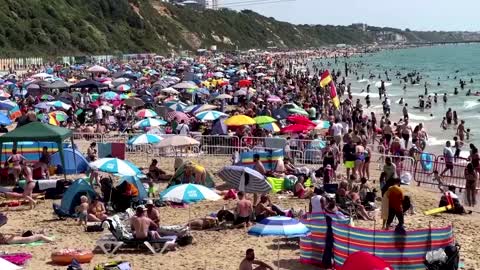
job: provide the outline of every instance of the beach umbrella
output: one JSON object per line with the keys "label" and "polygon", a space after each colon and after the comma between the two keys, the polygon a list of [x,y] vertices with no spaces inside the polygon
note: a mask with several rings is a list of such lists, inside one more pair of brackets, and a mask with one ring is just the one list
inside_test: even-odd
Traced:
{"label": "beach umbrella", "polygon": [[232,188],[249,193],[263,193],[268,192],[272,189],[271,185],[267,182],[265,177],[257,171],[247,167],[239,166],[225,166],[220,172],[219,170],[218,176],[224,181]]}
{"label": "beach umbrella", "polygon": [[319,120],[320,121],[316,121],[316,125],[315,130],[319,130],[328,129],[330,128],[330,123],[329,121]]}
{"label": "beach umbrella", "polygon": [[198,145],[201,143],[200,142],[190,137],[178,135],[166,138],[159,143],[157,146],[161,148],[166,147],[182,147],[187,146]]}
{"label": "beach umbrella", "polygon": [[55,119],[55,120],[59,122],[63,122],[67,120],[68,119],[68,115],[64,112],[60,111],[55,111],[48,114],[50,118],[51,117]]}
{"label": "beach umbrella", "polygon": [[142,99],[138,98],[134,98],[130,97],[132,98],[125,99],[124,104],[131,107],[140,107],[145,105],[145,103]]}
{"label": "beach umbrella", "polygon": [[310,131],[310,130],[314,129],[314,126],[308,125],[297,124],[293,124],[281,129],[281,132],[284,133],[302,133],[306,131]]}
{"label": "beach umbrella", "polygon": [[250,125],[254,125],[256,124],[255,120],[248,116],[244,115],[235,115],[225,120],[225,124],[229,126],[235,126]]}
{"label": "beach umbrella", "polygon": [[39,98],[42,100],[46,100],[50,101],[55,99],[52,95],[44,94]]}
{"label": "beach umbrella", "polygon": [[6,99],[11,97],[12,96],[8,93],[2,90],[0,92],[0,98]]}
{"label": "beach umbrella", "polygon": [[126,84],[122,84],[116,87],[118,88],[115,88],[119,91],[123,91],[121,92],[128,91],[132,88],[130,85]]}
{"label": "beach umbrella", "polygon": [[172,186],[160,193],[160,197],[162,201],[169,201],[179,203],[194,203],[205,200],[215,201],[220,199],[221,197],[216,193],[212,190],[202,185],[192,184],[183,184],[179,185]]}
{"label": "beach umbrella", "polygon": [[11,124],[12,124],[12,122],[10,118],[6,115],[2,113],[0,113],[0,124],[3,125],[7,126]]}
{"label": "beach umbrella", "polygon": [[288,217],[282,216],[276,216],[272,217],[268,217],[259,222],[255,225],[249,229],[248,234],[255,236],[272,236],[289,237],[287,238],[296,237],[304,237],[310,233],[309,229],[302,223],[296,219]]}
{"label": "beach umbrella", "polygon": [[141,129],[149,127],[156,127],[164,125],[168,124],[167,123],[167,122],[163,120],[152,118],[146,118],[138,122],[133,125],[134,128],[141,128]]}
{"label": "beach umbrella", "polygon": [[134,137],[129,140],[128,143],[130,145],[137,145],[152,144],[156,144],[160,142],[163,138],[157,135],[153,134],[143,134]]}
{"label": "beach umbrella", "polygon": [[[253,226],[249,229],[248,234],[259,237],[262,236],[272,236],[289,238],[298,237],[303,237],[308,235],[310,231],[304,224],[297,220],[289,217],[281,216],[274,216],[265,218]],[[277,264],[279,270],[280,268],[280,241],[277,241],[277,248],[278,252],[277,257]]]}
{"label": "beach umbrella", "polygon": [[165,88],[160,91],[167,94],[171,94],[175,95],[179,94],[179,91],[178,91],[171,87],[167,87],[169,88]]}
{"label": "beach umbrella", "polygon": [[174,111],[183,112],[184,110],[187,106],[185,103],[179,102],[169,102],[165,103],[165,106],[169,108]]}
{"label": "beach umbrella", "polygon": [[298,108],[292,108],[287,110],[289,111],[287,112],[294,114],[298,114],[307,116],[309,115],[308,112],[307,113],[304,109]]}
{"label": "beach umbrella", "polygon": [[101,105],[99,108],[104,111],[111,112],[113,111],[112,107],[107,105]]}
{"label": "beach umbrella", "polygon": [[343,264],[341,270],[393,270],[394,268],[386,262],[383,259],[364,251],[358,251],[349,255]]}
{"label": "beach umbrella", "polygon": [[241,90],[237,90],[234,94],[234,96],[245,96],[247,95],[247,91],[243,89],[239,89]]}
{"label": "beach umbrella", "polygon": [[217,96],[216,95],[215,99],[232,99],[233,97],[233,96],[226,94],[221,94]]}
{"label": "beach umbrella", "polygon": [[221,112],[215,111],[204,111],[197,114],[196,113],[196,118],[202,121],[213,121],[223,116],[227,116],[227,114]]}
{"label": "beach umbrella", "polygon": [[286,119],[289,115],[287,111],[284,110],[286,109],[278,108],[280,109],[276,109],[272,111],[272,115],[275,119],[279,120]]}
{"label": "beach umbrella", "polygon": [[199,105],[194,105],[186,107],[184,110],[184,112],[187,112],[191,114],[196,114],[201,112],[204,111],[212,110],[217,108],[217,106],[209,104],[197,104]]}
{"label": "beach umbrella", "polygon": [[69,110],[71,107],[71,106],[61,101],[57,101],[59,100],[55,101],[47,102],[47,104],[51,106],[56,108],[60,108],[65,110]]}
{"label": "beach umbrella", "polygon": [[39,73],[32,76],[30,77],[37,79],[42,79],[42,80],[46,78],[53,77],[52,75],[44,72],[40,73]]}
{"label": "beach umbrella", "polygon": [[28,90],[39,90],[41,88],[38,84],[33,83],[29,84],[26,88]]}
{"label": "beach umbrella", "polygon": [[260,125],[260,127],[266,130],[273,132],[280,132],[280,127],[275,123],[266,123],[268,124],[264,124]]}
{"label": "beach umbrella", "polygon": [[272,123],[277,121],[277,120],[269,116],[258,116],[254,118],[254,119],[256,123],[256,124],[260,125]]}
{"label": "beach umbrella", "polygon": [[91,168],[103,172],[121,175],[124,176],[135,176],[143,174],[135,165],[128,161],[115,158],[101,158],[89,164]]}
{"label": "beach umbrella", "polygon": [[219,78],[223,78],[224,77],[224,73],[222,72],[216,72],[212,75],[215,77]]}
{"label": "beach umbrella", "polygon": [[124,78],[120,77],[122,78],[117,78],[112,81],[115,85],[119,85],[127,83],[130,81],[128,78]]}
{"label": "beach umbrella", "polygon": [[101,96],[102,98],[108,100],[112,100],[117,99],[119,95],[116,93],[112,91],[108,91],[101,94]]}
{"label": "beach umbrella", "polygon": [[301,115],[290,115],[292,116],[288,116],[287,119],[288,120],[293,123],[296,124],[306,125],[311,126],[318,126],[315,123],[305,116]]}
{"label": "beach umbrella", "polygon": [[175,111],[171,111],[166,114],[166,119],[170,121],[173,121],[175,118],[177,121],[178,122],[185,121],[185,123],[189,123],[190,121],[190,117],[186,114],[182,112]]}
{"label": "beach umbrella", "polygon": [[277,102],[282,102],[283,100],[279,97],[274,95],[270,95],[267,99],[268,102],[276,103]]}
{"label": "beach umbrella", "polygon": [[[36,104],[35,103],[34,108],[47,110],[51,108],[52,106],[53,108],[53,106],[45,102],[41,102],[41,103]],[[0,104],[0,110],[1,108],[1,102]]]}
{"label": "beach umbrella", "polygon": [[185,82],[181,82],[172,86],[172,88],[181,89],[185,89],[198,88],[198,86],[194,83],[196,82],[190,81],[183,81]]}
{"label": "beach umbrella", "polygon": [[61,89],[68,88],[72,85],[62,80],[58,80],[44,86],[42,87],[49,89]]}
{"label": "beach umbrella", "polygon": [[245,87],[249,87],[252,86],[252,81],[250,80],[241,80],[239,81],[238,82],[238,86],[241,88]]}
{"label": "beach umbrella", "polygon": [[103,67],[98,65],[95,65],[87,69],[88,72],[97,73],[107,73],[108,71],[109,70]]}
{"label": "beach umbrella", "polygon": [[158,114],[154,111],[150,109],[143,109],[136,112],[136,116],[139,118],[145,118],[156,117]]}

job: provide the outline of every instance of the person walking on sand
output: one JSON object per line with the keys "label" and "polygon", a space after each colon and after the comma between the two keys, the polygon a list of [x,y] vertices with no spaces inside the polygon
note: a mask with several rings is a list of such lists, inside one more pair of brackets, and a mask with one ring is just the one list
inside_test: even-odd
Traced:
{"label": "person walking on sand", "polygon": [[451,142],[447,140],[446,145],[443,151],[443,154],[445,162],[445,168],[440,175],[442,178],[446,172],[449,171],[450,171],[450,175],[453,176],[453,172],[454,166],[453,161],[454,163],[454,154],[452,149],[451,148]]}
{"label": "person walking on sand", "polygon": [[476,188],[479,177],[479,173],[475,169],[472,163],[468,163],[466,168],[465,170],[466,188],[465,186],[466,192],[466,205],[470,207],[475,207],[476,203],[476,198],[477,192]]}
{"label": "person walking on sand", "polygon": [[[253,249],[247,249],[245,258],[241,261],[239,268],[239,270],[273,270],[274,268],[267,264],[259,260],[255,260],[255,256],[254,251]],[[253,268],[253,265],[257,265],[257,267]]]}

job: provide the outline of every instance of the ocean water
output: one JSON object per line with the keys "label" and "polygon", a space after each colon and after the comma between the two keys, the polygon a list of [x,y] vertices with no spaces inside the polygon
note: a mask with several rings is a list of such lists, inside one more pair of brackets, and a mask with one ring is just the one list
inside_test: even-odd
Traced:
{"label": "ocean water", "polygon": [[[392,102],[392,122],[397,122],[401,117],[402,106],[397,103],[403,97],[409,108],[410,122],[423,123],[430,137],[426,151],[436,153],[440,152],[447,140],[452,140],[456,132],[456,126],[452,125],[446,130],[440,129],[440,124],[448,108],[457,112],[459,120],[465,120],[467,128],[471,130],[470,140],[464,142],[480,145],[480,96],[473,95],[478,91],[480,94],[480,44],[470,44],[468,45],[448,45],[383,51],[379,53],[349,58],[339,58],[336,65],[332,59],[319,61],[317,65],[323,64],[323,68],[329,65],[329,69],[341,69],[344,73],[344,62],[348,63],[351,70],[347,82],[352,83],[352,95],[354,99],[360,99],[364,105],[367,92],[361,92],[362,88],[366,90],[367,84],[371,84],[369,95],[373,105],[364,112],[374,111],[379,119],[382,112],[382,108],[378,93],[378,88],[374,86],[381,80],[386,80],[385,72],[387,70],[391,85],[387,86],[387,94]],[[432,95],[432,108],[423,110],[413,108],[418,105],[418,96],[425,94],[425,82],[427,83],[428,95]],[[422,78],[419,84],[413,85],[408,81],[406,91],[402,90],[405,82],[399,79],[411,72],[419,71]],[[459,82],[460,78],[466,82],[465,89],[461,90]],[[438,104],[433,103],[433,96],[436,92],[438,96]],[[442,99],[445,92],[448,98],[447,104]],[[454,95],[454,87],[458,87],[459,95]],[[467,89],[471,89],[472,95],[466,97]],[[368,78],[371,73],[376,78]],[[469,83],[472,78],[474,83]],[[395,76],[398,72],[401,76]],[[436,86],[439,81],[440,86]]]}

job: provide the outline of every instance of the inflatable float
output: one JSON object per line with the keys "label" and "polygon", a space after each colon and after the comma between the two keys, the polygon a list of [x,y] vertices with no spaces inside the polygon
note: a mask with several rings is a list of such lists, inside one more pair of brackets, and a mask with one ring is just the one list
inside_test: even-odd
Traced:
{"label": "inflatable float", "polygon": [[422,153],[420,156],[421,164],[424,171],[431,171],[433,168],[433,164],[432,155],[428,153]]}
{"label": "inflatable float", "polygon": [[72,249],[63,249],[63,250],[52,252],[51,257],[52,262],[57,265],[67,265],[71,264],[74,259],[78,262],[81,263],[88,263],[92,260],[93,256],[93,254],[90,250]]}

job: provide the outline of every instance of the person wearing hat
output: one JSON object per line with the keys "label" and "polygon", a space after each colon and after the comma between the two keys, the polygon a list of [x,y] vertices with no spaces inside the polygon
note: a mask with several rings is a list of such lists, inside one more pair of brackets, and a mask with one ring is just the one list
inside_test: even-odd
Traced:
{"label": "person wearing hat", "polygon": [[152,239],[159,239],[160,237],[157,231],[158,227],[152,220],[145,215],[145,206],[141,205],[136,208],[136,214],[130,220],[131,227],[132,229],[132,233],[135,239],[139,240]]}
{"label": "person wearing hat", "polygon": [[152,200],[148,200],[146,204],[147,217],[150,218],[158,227],[160,224],[160,218],[158,209],[155,206]]}

